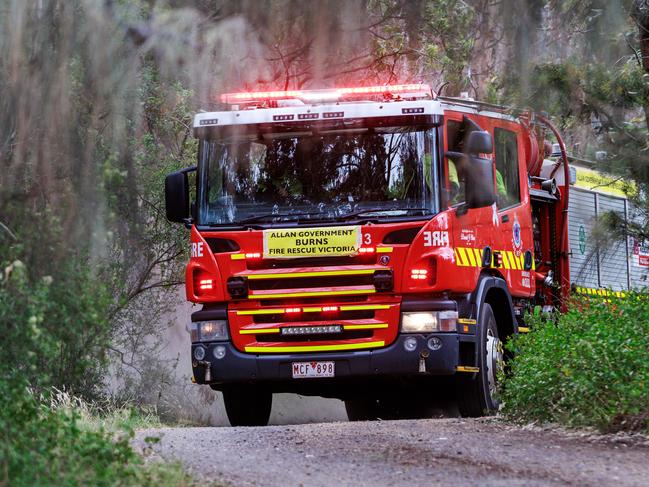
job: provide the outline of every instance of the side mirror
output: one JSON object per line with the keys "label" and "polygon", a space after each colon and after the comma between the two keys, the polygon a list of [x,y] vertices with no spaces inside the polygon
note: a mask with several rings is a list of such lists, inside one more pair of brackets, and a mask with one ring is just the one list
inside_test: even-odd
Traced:
{"label": "side mirror", "polygon": [[492,161],[488,159],[485,159],[473,156],[468,156],[469,165],[466,175],[466,203],[469,208],[481,208],[490,206],[494,204],[496,200],[494,185],[494,181]]}
{"label": "side mirror", "polygon": [[165,181],[165,196],[166,216],[169,221],[179,223],[185,223],[190,217],[189,186],[188,178],[187,174],[196,170],[195,166],[166,175]]}
{"label": "side mirror", "polygon": [[468,135],[466,151],[468,155],[489,154],[493,153],[493,140],[490,134],[485,131],[473,131]]}
{"label": "side mirror", "polygon": [[468,165],[466,173],[466,203],[469,208],[481,208],[493,205],[496,200],[494,185],[493,168],[491,160],[479,157],[478,154],[489,154],[493,152],[493,140],[490,134],[485,131],[474,131],[469,134],[467,141],[466,152],[468,161]]}

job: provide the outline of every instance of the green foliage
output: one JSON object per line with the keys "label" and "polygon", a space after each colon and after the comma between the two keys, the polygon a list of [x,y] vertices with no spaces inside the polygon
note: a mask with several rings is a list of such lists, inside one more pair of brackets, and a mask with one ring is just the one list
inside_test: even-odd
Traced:
{"label": "green foliage", "polygon": [[[563,2],[547,2],[546,14],[555,21],[546,23],[549,30],[556,29],[546,40],[546,46],[552,48],[552,38],[570,39],[554,54],[542,56],[540,62],[524,59],[524,67],[519,62],[514,69],[507,69],[504,76],[499,76],[500,84],[499,101],[550,113],[558,122],[571,155],[597,161],[597,170],[607,172],[621,179],[633,182],[627,195],[640,210],[631,226],[620,225],[609,229],[620,236],[632,235],[641,240],[649,239],[649,166],[646,161],[649,147],[649,73],[642,61],[641,34],[644,30],[629,14],[643,2],[628,0],[613,2],[602,0],[571,0]],[[601,159],[601,153],[606,153],[605,159]]]}
{"label": "green foliage", "polygon": [[100,486],[162,486],[191,485],[191,481],[182,471],[179,465],[144,465],[142,460],[128,445],[133,432],[128,430],[119,435],[107,432],[101,428],[95,430],[81,427],[75,409],[52,409],[37,399],[27,388],[26,382],[2,376],[0,382],[0,484],[18,486],[81,486],[85,485]]}
{"label": "green foliage", "polygon": [[593,426],[605,431],[624,429],[649,430],[649,301],[645,295],[631,294],[625,298],[606,300],[580,300],[573,303],[570,311],[557,317],[557,323],[541,316],[530,317],[532,332],[517,337],[508,346],[515,355],[510,364],[503,391],[504,412],[507,417],[522,421],[554,422],[570,426]]}
{"label": "green foliage", "polygon": [[[106,285],[98,275],[93,274],[87,262],[88,256],[73,254],[64,257],[59,254],[56,262],[36,267],[30,256],[33,250],[32,246],[41,241],[43,234],[14,245],[0,244],[0,268],[4,272],[0,279],[0,333],[3,337],[3,345],[0,349],[0,374],[15,372],[28,380],[31,386],[40,389],[54,386],[71,390],[89,397],[96,395],[101,379],[111,332],[109,313],[112,301]],[[43,222],[43,229],[52,224]],[[19,239],[24,232],[18,232]]]}
{"label": "green foliage", "polygon": [[434,0],[426,3],[424,13],[425,28],[423,38],[425,48],[422,61],[425,67],[433,72],[440,73],[446,81],[451,85],[450,92],[455,93],[467,88],[467,78],[464,73],[465,69],[469,65],[475,41],[469,34],[476,19],[476,9],[463,0]]}

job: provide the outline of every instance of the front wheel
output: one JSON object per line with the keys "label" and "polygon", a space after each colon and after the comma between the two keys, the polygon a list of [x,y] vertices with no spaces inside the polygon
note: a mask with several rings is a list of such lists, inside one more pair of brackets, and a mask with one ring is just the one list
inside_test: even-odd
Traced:
{"label": "front wheel", "polygon": [[503,346],[498,334],[498,330],[493,310],[489,304],[483,303],[479,324],[478,360],[479,372],[471,375],[458,377],[458,408],[462,417],[478,417],[498,411],[499,403],[497,396],[498,388],[498,376],[504,365]]}
{"label": "front wheel", "polygon": [[272,405],[272,393],[264,390],[248,386],[238,386],[223,390],[223,394],[225,409],[231,426],[264,426],[268,424]]}

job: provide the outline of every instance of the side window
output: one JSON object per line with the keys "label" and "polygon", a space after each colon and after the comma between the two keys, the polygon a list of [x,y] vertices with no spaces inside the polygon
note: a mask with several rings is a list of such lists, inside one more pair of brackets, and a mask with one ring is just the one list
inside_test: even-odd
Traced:
{"label": "side window", "polygon": [[518,156],[517,137],[515,132],[499,128],[496,128],[494,132],[494,139],[496,166],[496,183],[498,207],[502,209],[512,206],[520,202],[520,192],[519,173]]}
{"label": "side window", "polygon": [[[446,205],[454,205],[465,201],[465,187],[464,180],[460,178],[460,172],[458,167],[459,161],[453,161],[449,158],[445,158],[444,176],[445,200]],[[448,120],[446,126],[447,151],[463,152],[463,146],[465,131],[462,122],[453,120]]]}

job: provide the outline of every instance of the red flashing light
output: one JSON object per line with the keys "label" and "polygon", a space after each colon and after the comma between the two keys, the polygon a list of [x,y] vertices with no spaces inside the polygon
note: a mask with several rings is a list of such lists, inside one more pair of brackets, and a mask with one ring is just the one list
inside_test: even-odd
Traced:
{"label": "red flashing light", "polygon": [[428,270],[426,269],[412,269],[411,272],[411,279],[416,280],[423,280],[427,279],[428,274]]}
{"label": "red flashing light", "polygon": [[426,84],[399,84],[395,85],[368,86],[362,87],[351,87],[317,90],[298,90],[276,91],[249,92],[229,93],[221,95],[221,102],[232,104],[259,101],[294,99],[303,99],[308,101],[333,100],[350,96],[376,94],[423,93],[427,94],[432,93],[430,86]]}
{"label": "red flashing light", "polygon": [[358,251],[359,253],[364,254],[374,253],[375,252],[375,248],[373,247],[360,247]]}
{"label": "red flashing light", "polygon": [[333,312],[338,311],[339,308],[336,306],[323,306],[322,308],[322,312]]}
{"label": "red flashing light", "polygon": [[261,253],[257,252],[252,252],[254,253],[246,253],[245,255],[246,259],[256,259],[261,258]]}
{"label": "red flashing light", "polygon": [[292,91],[277,91],[255,92],[251,92],[229,93],[221,95],[221,101],[227,103],[242,102],[246,102],[260,100],[271,100],[295,98],[299,97],[302,92],[294,90]]}
{"label": "red flashing light", "polygon": [[426,84],[399,84],[397,85],[375,86],[363,87],[341,88],[337,90],[342,94],[371,94],[392,93],[415,92],[430,92],[431,90],[430,86]]}
{"label": "red flashing light", "polygon": [[283,311],[287,314],[301,313],[301,308],[297,307],[293,307],[295,308],[287,308]]}

